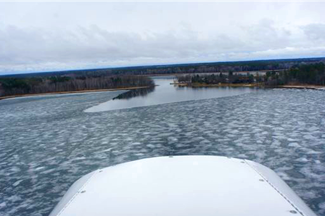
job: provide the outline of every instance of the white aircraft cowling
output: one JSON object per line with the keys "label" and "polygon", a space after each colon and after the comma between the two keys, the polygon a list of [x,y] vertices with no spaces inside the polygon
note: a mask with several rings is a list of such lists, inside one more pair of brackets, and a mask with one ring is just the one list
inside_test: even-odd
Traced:
{"label": "white aircraft cowling", "polygon": [[270,169],[257,163],[247,160],[215,156],[174,156],[172,157],[159,157],[139,160],[125,163],[94,171],[75,182],[49,216],[157,216],[247,216],[291,216],[295,215],[312,216],[317,216],[290,188],[287,184],[283,181]]}

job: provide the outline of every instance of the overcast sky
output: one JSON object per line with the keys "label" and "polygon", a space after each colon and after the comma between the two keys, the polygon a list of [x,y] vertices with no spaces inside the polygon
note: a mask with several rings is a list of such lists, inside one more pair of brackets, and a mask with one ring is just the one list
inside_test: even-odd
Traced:
{"label": "overcast sky", "polygon": [[325,3],[0,3],[0,74],[69,69],[140,65],[199,62],[245,60],[325,56]]}

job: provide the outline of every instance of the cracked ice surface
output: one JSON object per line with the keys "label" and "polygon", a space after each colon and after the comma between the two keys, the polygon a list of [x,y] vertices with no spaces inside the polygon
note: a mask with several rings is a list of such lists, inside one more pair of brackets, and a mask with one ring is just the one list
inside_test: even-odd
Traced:
{"label": "cracked ice surface", "polygon": [[166,155],[218,155],[249,159],[263,164],[276,171],[318,215],[325,215],[325,102],[324,104],[325,92],[309,90],[263,90],[235,96],[173,103],[96,113],[87,113],[83,110],[107,101],[122,92],[109,92],[51,97],[34,97],[0,101],[0,215],[47,215],[60,199],[72,183],[82,176],[96,169],[120,163],[143,158]]}

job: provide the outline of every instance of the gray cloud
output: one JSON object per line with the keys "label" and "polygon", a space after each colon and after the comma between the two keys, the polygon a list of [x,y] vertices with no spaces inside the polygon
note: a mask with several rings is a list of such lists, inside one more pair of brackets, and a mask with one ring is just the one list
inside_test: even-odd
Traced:
{"label": "gray cloud", "polygon": [[[305,10],[305,20],[296,19],[280,12],[277,16],[283,16],[283,20],[273,19],[273,12],[277,10],[277,6],[271,5],[265,9],[265,5],[260,6],[264,13],[254,14],[255,10],[241,19],[239,15],[237,20],[229,17],[226,9],[233,14],[241,10],[249,11],[251,5],[217,4],[204,6],[200,5],[162,5],[163,10],[169,10],[170,14],[166,14],[159,18],[155,13],[162,13],[159,7],[145,4],[137,4],[134,8],[129,5],[117,5],[105,4],[107,11],[103,11],[101,6],[85,5],[79,8],[74,5],[61,9],[54,7],[34,5],[27,13],[25,8],[11,5],[7,6],[5,15],[0,23],[0,73],[69,69],[114,66],[209,61],[220,61],[254,59],[325,56],[325,20],[319,14],[315,19]],[[25,18],[20,20],[7,12],[11,10]],[[88,6],[98,8],[97,14],[92,9],[90,14],[86,14]],[[318,13],[317,8],[310,8],[314,15]],[[70,7],[80,9],[75,13]],[[145,14],[146,9],[152,11]],[[123,13],[125,8],[129,13]],[[45,20],[40,20],[42,14]]]}
{"label": "gray cloud", "polygon": [[302,28],[309,39],[319,41],[325,41],[325,24],[321,23],[314,23],[316,24],[311,24],[307,25]]}

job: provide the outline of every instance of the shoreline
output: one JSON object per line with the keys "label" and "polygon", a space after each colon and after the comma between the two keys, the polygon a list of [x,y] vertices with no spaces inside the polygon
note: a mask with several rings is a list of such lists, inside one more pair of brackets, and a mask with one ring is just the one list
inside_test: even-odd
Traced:
{"label": "shoreline", "polygon": [[223,83],[217,84],[206,84],[202,83],[198,84],[184,83],[171,83],[171,85],[173,85],[181,87],[190,87],[194,88],[205,87],[254,87],[271,88],[275,88],[294,89],[304,89],[321,90],[325,90],[325,86],[317,85],[308,85],[304,84],[298,85],[286,85],[270,86],[266,86],[262,83],[246,84],[227,84]]}
{"label": "shoreline", "polygon": [[173,85],[181,87],[192,87],[196,88],[203,87],[261,87],[263,86],[264,88],[264,84],[257,83],[251,84],[227,84],[223,83],[217,84],[206,84],[202,83],[198,84],[184,83],[171,83],[171,85]]}
{"label": "shoreline", "polygon": [[[315,85],[290,85],[268,86],[264,86],[266,85],[260,83],[248,84],[227,84],[223,83],[217,84],[206,84],[200,83],[202,84],[180,83],[169,83],[172,85],[180,87],[190,87],[194,88],[207,87],[247,87],[252,88],[254,87],[271,88],[296,89],[303,89],[320,90],[324,90],[325,92],[325,86]],[[97,92],[111,91],[128,90],[141,89],[145,88],[149,88],[151,86],[141,86],[139,87],[126,87],[122,88],[104,89],[98,89],[84,90],[74,91],[52,92],[45,93],[29,94],[16,95],[4,96],[0,96],[0,100],[22,97],[35,96],[55,95],[56,94],[76,94],[80,93]]]}
{"label": "shoreline", "polygon": [[96,89],[86,90],[72,91],[54,92],[43,93],[31,94],[14,95],[6,96],[0,96],[0,100],[8,99],[13,98],[23,97],[34,96],[44,96],[48,95],[65,94],[76,94],[80,93],[97,92],[111,91],[128,90],[132,90],[137,89],[148,88],[151,86],[141,86],[137,87],[126,87],[122,88],[104,89]]}
{"label": "shoreline", "polygon": [[281,86],[276,86],[272,88],[278,88],[293,89],[305,89],[320,90],[325,90],[325,86],[315,85],[279,85]]}

